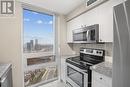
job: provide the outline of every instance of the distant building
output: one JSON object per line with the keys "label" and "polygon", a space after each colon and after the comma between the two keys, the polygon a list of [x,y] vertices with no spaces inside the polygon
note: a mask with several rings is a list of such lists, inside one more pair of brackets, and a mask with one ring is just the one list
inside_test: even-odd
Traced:
{"label": "distant building", "polygon": [[27,51],[31,51],[31,45],[29,41],[27,44]]}
{"label": "distant building", "polygon": [[38,39],[35,39],[35,50],[37,51],[41,49],[40,45],[38,43]]}
{"label": "distant building", "polygon": [[31,51],[29,52],[34,51],[38,51],[42,50],[43,46],[38,43],[38,39],[34,39],[36,40],[30,40],[30,42],[27,42],[26,45],[23,46],[25,46],[24,51]]}
{"label": "distant building", "polygon": [[35,45],[38,45],[38,39],[35,39]]}
{"label": "distant building", "polygon": [[31,50],[32,52],[34,49],[34,41],[32,40],[30,40]]}

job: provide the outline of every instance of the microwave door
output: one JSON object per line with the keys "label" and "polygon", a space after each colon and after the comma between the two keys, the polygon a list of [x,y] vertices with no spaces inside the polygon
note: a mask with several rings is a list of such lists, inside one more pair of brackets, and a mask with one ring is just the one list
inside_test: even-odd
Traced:
{"label": "microwave door", "polygon": [[96,29],[93,29],[89,30],[88,34],[88,38],[90,43],[95,42],[96,42],[97,36],[95,30]]}
{"label": "microwave door", "polygon": [[86,42],[87,40],[87,39],[86,35],[87,31],[83,31],[81,32],[73,32],[73,38],[74,42]]}
{"label": "microwave door", "polygon": [[73,37],[74,41],[82,41],[83,39],[83,33],[75,33]]}

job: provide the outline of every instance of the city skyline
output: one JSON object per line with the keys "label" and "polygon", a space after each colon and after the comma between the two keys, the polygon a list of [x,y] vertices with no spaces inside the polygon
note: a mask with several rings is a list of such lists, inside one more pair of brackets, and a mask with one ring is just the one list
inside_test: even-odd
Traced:
{"label": "city skyline", "polygon": [[24,44],[24,52],[31,52],[44,51],[42,52],[52,51],[53,49],[53,44],[48,44],[44,45],[46,44],[42,45],[44,44],[39,44],[38,39],[34,39],[36,40],[31,40],[28,42]]}
{"label": "city skyline", "polygon": [[54,37],[53,22],[53,16],[51,15],[46,14],[33,11],[32,11],[25,9],[24,10],[24,15],[23,13],[24,21],[24,44],[25,44],[31,40],[37,39],[39,40],[39,44],[53,44],[54,42]]}

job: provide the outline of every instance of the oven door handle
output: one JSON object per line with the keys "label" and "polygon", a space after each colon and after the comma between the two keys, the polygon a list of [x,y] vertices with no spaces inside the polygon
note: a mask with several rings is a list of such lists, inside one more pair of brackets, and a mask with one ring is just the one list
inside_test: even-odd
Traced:
{"label": "oven door handle", "polygon": [[86,72],[88,71],[84,70],[81,69],[82,74],[83,73],[88,73]]}

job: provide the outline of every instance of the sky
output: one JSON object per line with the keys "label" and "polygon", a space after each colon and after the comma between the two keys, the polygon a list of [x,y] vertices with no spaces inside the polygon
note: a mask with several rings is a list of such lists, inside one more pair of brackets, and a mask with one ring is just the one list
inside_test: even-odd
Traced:
{"label": "sky", "polygon": [[24,43],[26,43],[30,41],[31,40],[39,39],[38,40],[38,42],[41,44],[52,44],[54,40],[54,36],[53,32],[54,34],[53,27],[53,16],[47,14],[35,12],[36,11],[32,11],[25,9],[24,10],[23,14],[24,22]]}

